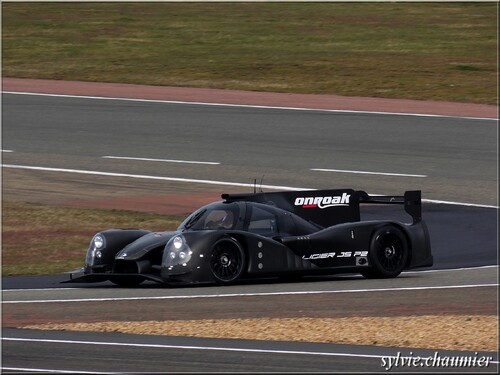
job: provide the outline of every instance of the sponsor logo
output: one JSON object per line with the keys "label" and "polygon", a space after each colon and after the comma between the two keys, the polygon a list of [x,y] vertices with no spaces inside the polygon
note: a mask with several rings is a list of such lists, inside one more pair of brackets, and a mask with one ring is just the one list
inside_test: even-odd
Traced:
{"label": "sponsor logo", "polygon": [[349,206],[349,201],[350,195],[346,193],[341,194],[343,195],[333,196],[306,197],[296,197],[294,204],[296,206],[300,206],[303,208],[318,208],[322,209],[330,207],[339,206]]}
{"label": "sponsor logo", "polygon": [[335,252],[328,252],[330,253],[325,253],[311,254],[308,256],[305,255],[301,257],[304,259],[307,260],[319,259],[334,258],[336,254]]}
{"label": "sponsor logo", "polygon": [[341,258],[360,257],[364,257],[368,256],[368,251],[344,251],[340,252],[335,252],[317,253],[308,255],[308,256],[304,255],[303,254],[302,259],[307,260],[324,259],[331,258]]}

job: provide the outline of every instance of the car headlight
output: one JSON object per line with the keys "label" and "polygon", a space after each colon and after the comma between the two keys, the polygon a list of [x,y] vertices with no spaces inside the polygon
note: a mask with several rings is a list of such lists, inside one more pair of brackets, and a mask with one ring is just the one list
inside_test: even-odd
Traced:
{"label": "car headlight", "polygon": [[105,237],[101,234],[96,234],[92,239],[89,247],[87,251],[86,262],[85,262],[87,266],[94,266],[96,261],[100,261],[103,256],[102,252],[106,245]]}
{"label": "car headlight", "polygon": [[101,249],[103,248],[105,243],[104,238],[102,235],[95,235],[93,239],[93,244],[96,250],[97,249]]}
{"label": "car headlight", "polygon": [[165,246],[162,262],[162,266],[171,267],[178,265],[186,266],[187,262],[191,259],[192,251],[185,239],[183,235],[176,235],[169,240]]}
{"label": "car headlight", "polygon": [[173,245],[176,250],[180,250],[183,246],[184,245],[184,241],[182,237],[180,236],[175,236],[172,241]]}

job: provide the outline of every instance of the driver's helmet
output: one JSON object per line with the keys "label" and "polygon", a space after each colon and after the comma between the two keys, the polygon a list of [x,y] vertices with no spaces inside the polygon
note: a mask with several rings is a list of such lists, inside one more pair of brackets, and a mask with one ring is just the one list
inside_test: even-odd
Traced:
{"label": "driver's helmet", "polygon": [[231,229],[233,226],[234,216],[232,210],[212,210],[207,216],[205,220],[205,226],[204,224],[205,229]]}

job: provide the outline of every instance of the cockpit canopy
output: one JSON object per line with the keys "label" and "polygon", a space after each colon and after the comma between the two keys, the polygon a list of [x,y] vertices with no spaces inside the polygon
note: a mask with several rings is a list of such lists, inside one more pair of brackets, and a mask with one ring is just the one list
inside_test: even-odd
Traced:
{"label": "cockpit canopy", "polygon": [[184,220],[177,230],[240,230],[254,233],[269,237],[289,235],[301,235],[313,233],[323,228],[319,226],[309,222],[292,213],[269,204],[265,204],[252,202],[220,202],[212,203],[201,208],[193,213]]}

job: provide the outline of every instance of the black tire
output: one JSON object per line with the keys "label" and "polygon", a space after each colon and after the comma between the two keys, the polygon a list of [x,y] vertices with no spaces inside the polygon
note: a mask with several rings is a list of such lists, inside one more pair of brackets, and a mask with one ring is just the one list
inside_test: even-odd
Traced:
{"label": "black tire", "polygon": [[407,264],[409,253],[408,245],[405,237],[401,230],[393,226],[388,225],[376,230],[371,240],[369,256],[371,268],[361,271],[362,275],[367,278],[393,278],[398,276]]}
{"label": "black tire", "polygon": [[214,278],[217,283],[223,285],[227,285],[234,284],[240,277],[244,271],[246,260],[245,252],[240,244],[234,238],[222,238],[215,242],[211,249],[210,267]]}
{"label": "black tire", "polygon": [[378,277],[375,271],[371,268],[364,270],[360,272],[364,278],[373,279],[378,278]]}

